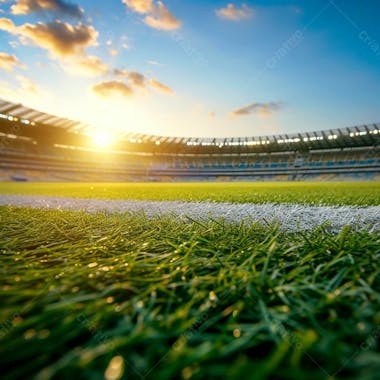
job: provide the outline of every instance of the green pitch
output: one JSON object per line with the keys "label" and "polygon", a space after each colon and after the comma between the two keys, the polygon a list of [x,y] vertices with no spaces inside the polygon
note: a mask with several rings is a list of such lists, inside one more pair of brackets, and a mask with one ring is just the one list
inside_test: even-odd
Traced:
{"label": "green pitch", "polygon": [[380,182],[350,183],[324,183],[290,182],[288,183],[0,183],[0,194],[15,194],[61,196],[68,197],[115,199],[161,200],[209,201],[242,203],[246,202],[259,203],[273,202],[278,203],[288,202],[295,203],[335,205],[339,204],[354,205],[380,205]]}
{"label": "green pitch", "polygon": [[[201,222],[195,220],[179,221],[170,216],[149,220],[140,215],[73,212],[9,207],[0,207],[0,347],[1,377],[7,379],[152,379],[156,380],[177,379],[352,379],[377,380],[380,372],[379,334],[380,316],[380,239],[375,233],[351,231],[347,226],[340,234],[332,234],[323,225],[311,232],[283,233],[274,225],[225,224],[222,220]],[[288,202],[322,204],[379,205],[379,183],[294,183],[110,184],[2,183],[0,192],[4,194],[30,194],[118,199],[155,199],[206,200],[236,202]]]}
{"label": "green pitch", "polygon": [[365,232],[352,232],[348,228],[337,235],[329,234],[323,226],[312,232],[293,234],[280,232],[275,226],[225,225],[222,220],[202,223],[196,221],[180,222],[170,217],[148,220],[141,216],[94,214],[1,207],[0,212],[0,353],[2,379],[153,379],[359,379],[376,380],[380,371],[379,337],[380,309],[380,241],[378,236]]}

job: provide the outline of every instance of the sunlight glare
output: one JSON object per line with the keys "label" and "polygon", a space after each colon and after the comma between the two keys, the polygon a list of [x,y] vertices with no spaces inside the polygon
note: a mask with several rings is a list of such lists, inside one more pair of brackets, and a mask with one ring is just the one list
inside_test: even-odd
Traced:
{"label": "sunlight glare", "polygon": [[116,136],[108,132],[97,130],[99,131],[95,131],[92,135],[92,142],[95,147],[104,149],[107,148],[115,142],[116,138]]}

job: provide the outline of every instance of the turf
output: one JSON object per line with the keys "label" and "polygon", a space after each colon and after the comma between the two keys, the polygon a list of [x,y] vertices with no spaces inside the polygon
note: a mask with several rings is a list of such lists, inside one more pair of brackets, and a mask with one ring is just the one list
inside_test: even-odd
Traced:
{"label": "turf", "polygon": [[264,203],[268,202],[279,203],[321,204],[330,205],[380,205],[380,182],[350,183],[322,183],[300,182],[272,183],[246,183],[2,183],[0,187],[0,194],[44,195],[87,198],[118,199],[159,200],[208,201],[244,203]]}
{"label": "turf", "polygon": [[73,379],[221,379],[353,379],[376,380],[380,371],[379,337],[380,333],[380,238],[368,232],[354,232],[346,228],[339,234],[330,234],[322,226],[313,232],[288,234],[279,231],[276,226],[244,225],[227,225],[220,220],[203,223],[190,220],[182,222],[169,218],[146,219],[143,215],[113,215],[3,207],[0,211],[1,282],[0,289],[1,314],[0,351],[2,378]]}

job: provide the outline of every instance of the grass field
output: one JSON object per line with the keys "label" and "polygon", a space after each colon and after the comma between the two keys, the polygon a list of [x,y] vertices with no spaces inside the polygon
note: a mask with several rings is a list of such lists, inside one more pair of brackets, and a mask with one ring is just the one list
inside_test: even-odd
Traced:
{"label": "grass field", "polygon": [[313,183],[298,182],[276,183],[126,183],[10,183],[1,183],[0,194],[13,194],[59,196],[86,198],[156,200],[214,201],[218,202],[255,203],[264,203],[268,202],[281,203],[287,202],[292,203],[338,205],[380,205],[380,182]]}
{"label": "grass field", "polygon": [[[349,227],[334,235],[322,226],[313,231],[290,233],[283,232],[274,225],[226,224],[223,220],[204,222],[193,220],[186,222],[167,217],[148,219],[141,215],[74,212],[7,207],[0,207],[0,358],[2,379],[155,379],[353,379],[376,380],[380,371],[380,240],[378,235],[365,231],[351,231]],[[27,184],[2,184],[0,192],[103,198],[218,200],[234,202],[286,202],[371,205],[379,205],[379,184],[372,184],[169,184]]]}

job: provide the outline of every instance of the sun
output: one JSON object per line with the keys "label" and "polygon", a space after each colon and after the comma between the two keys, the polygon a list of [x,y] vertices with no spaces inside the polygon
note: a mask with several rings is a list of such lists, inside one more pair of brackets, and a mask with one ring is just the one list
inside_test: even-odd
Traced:
{"label": "sun", "polygon": [[98,148],[103,149],[110,147],[115,141],[117,137],[113,134],[108,132],[97,130],[99,131],[94,131],[92,134],[92,142],[94,146],[94,147]]}

